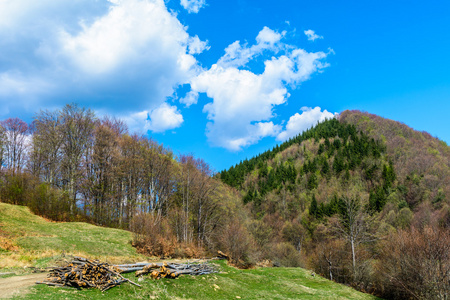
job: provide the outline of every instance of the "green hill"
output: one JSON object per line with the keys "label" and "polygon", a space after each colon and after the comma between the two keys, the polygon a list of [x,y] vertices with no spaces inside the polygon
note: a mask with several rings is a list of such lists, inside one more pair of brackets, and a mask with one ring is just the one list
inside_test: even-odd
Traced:
{"label": "green hill", "polygon": [[364,290],[373,290],[386,297],[400,299],[413,297],[423,299],[439,299],[440,295],[450,292],[448,284],[450,265],[450,146],[425,132],[419,132],[401,123],[370,114],[357,111],[345,111],[337,118],[325,121],[272,149],[221,172],[219,176],[223,182],[239,190],[247,209],[253,218],[248,227],[260,250],[260,256],[285,266],[304,263],[317,272],[331,279],[356,286]]}
{"label": "green hill", "polygon": [[244,161],[220,173],[221,180],[241,191],[245,203],[250,203],[252,211],[259,216],[277,212],[285,219],[290,219],[302,213],[312,205],[313,197],[317,205],[312,213],[317,217],[331,216],[337,213],[336,200],[345,196],[359,198],[369,213],[381,212],[387,204],[416,211],[425,206],[432,213],[443,209],[437,221],[449,225],[450,220],[446,212],[450,203],[450,147],[445,143],[425,132],[418,132],[403,124],[374,115],[357,111],[344,111],[338,119],[327,120],[291,139],[253,158]]}
{"label": "green hill", "polygon": [[381,141],[386,145],[387,154],[393,162],[400,185],[406,187],[404,198],[411,206],[415,206],[421,203],[428,201],[432,202],[435,206],[445,204],[449,205],[450,185],[450,147],[443,141],[431,136],[429,133],[416,131],[404,124],[395,121],[382,118],[373,114],[356,111],[344,111],[340,117],[340,121],[351,124],[371,137]]}
{"label": "green hill", "polygon": [[124,230],[106,228],[79,222],[52,222],[31,213],[28,207],[0,203],[0,258],[0,268],[20,266],[45,265],[54,257],[58,257],[63,253],[83,256],[116,262],[123,261],[135,261],[143,258],[131,245],[132,233]]}

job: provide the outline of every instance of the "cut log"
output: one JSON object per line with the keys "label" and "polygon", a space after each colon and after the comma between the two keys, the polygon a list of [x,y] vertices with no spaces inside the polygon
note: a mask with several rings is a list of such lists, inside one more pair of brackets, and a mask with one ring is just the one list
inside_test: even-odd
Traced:
{"label": "cut log", "polygon": [[230,256],[226,254],[219,250],[218,251],[218,258],[223,259],[230,260],[231,258]]}

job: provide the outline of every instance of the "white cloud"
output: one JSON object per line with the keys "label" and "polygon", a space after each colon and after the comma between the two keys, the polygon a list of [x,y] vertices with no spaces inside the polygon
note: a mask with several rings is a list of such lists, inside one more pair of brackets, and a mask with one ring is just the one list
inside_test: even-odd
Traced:
{"label": "white cloud", "polygon": [[209,50],[210,48],[209,44],[208,46],[208,41],[201,41],[198,36],[194,36],[194,37],[189,38],[188,45],[189,50],[189,54],[197,54],[201,53],[206,50]]}
{"label": "white cloud", "polygon": [[199,95],[197,92],[191,91],[189,92],[188,92],[184,98],[182,98],[178,101],[181,101],[179,102],[185,104],[186,107],[189,107],[194,104],[197,104]]}
{"label": "white cloud", "polygon": [[[132,131],[152,130],[158,132],[179,127],[183,122],[183,117],[176,107],[165,103],[179,86],[190,83],[191,91],[178,101],[188,107],[198,102],[199,93],[204,93],[213,100],[202,108],[209,118],[206,131],[209,142],[213,145],[235,150],[251,145],[268,136],[279,136],[282,128],[273,122],[275,106],[285,103],[289,97],[289,90],[295,88],[312,75],[328,65],[323,61],[329,53],[321,52],[308,52],[285,42],[286,32],[278,32],[264,26],[251,45],[237,41],[229,45],[220,59],[208,69],[201,69],[195,55],[209,49],[208,41],[202,41],[198,36],[188,34],[187,29],[166,6],[164,0],[62,0],[58,1],[0,0],[0,115],[8,113],[17,115],[26,111],[30,114],[41,108],[57,107],[63,98],[68,102],[75,101],[105,114],[122,115]],[[182,0],[181,4],[191,12],[196,12],[206,5],[204,0],[196,1]],[[262,64],[257,72],[248,71],[250,61]]]}
{"label": "white cloud", "polygon": [[163,103],[162,105],[155,109],[151,111],[149,115],[150,119],[147,124],[148,130],[155,132],[164,132],[164,131],[180,127],[183,122],[183,117],[179,111],[178,111],[176,106],[171,106],[167,103]]}
{"label": "white cloud", "polygon": [[269,51],[275,52],[279,51],[283,45],[279,43],[281,39],[285,34],[286,32],[278,33],[265,26],[259,33],[256,39],[257,43],[249,48],[246,44],[242,45],[241,46],[240,41],[236,41],[228,46],[225,50],[225,55],[221,57],[217,63],[217,65],[224,67],[240,67],[245,65],[252,59],[257,56],[261,54],[266,50],[271,50]]}
{"label": "white cloud", "polygon": [[[43,107],[53,106],[69,95],[68,101],[76,101],[81,105],[87,105],[94,109],[103,108],[106,101],[109,103],[107,113],[132,113],[151,109],[158,106],[174,94],[174,90],[179,86],[186,83],[201,70],[194,55],[208,49],[208,44],[197,36],[190,36],[185,26],[180,23],[175,14],[169,12],[163,0],[106,0],[54,1],[2,0],[0,4],[0,91],[0,103],[6,111],[21,111],[24,107],[29,106],[29,111],[34,112]],[[30,99],[34,99],[34,104],[30,106]]]}
{"label": "white cloud", "polygon": [[316,34],[313,30],[309,29],[310,30],[306,30],[305,29],[304,34],[307,36],[308,40],[313,41],[317,39],[323,39],[323,36],[320,36]]}
{"label": "white cloud", "polygon": [[[210,122],[211,123],[207,123],[207,132],[210,142],[212,142],[213,146],[223,147],[231,151],[238,151],[245,147],[256,143],[263,138],[269,136],[276,137],[282,129],[281,125],[276,125],[272,122],[258,122],[254,124],[230,124],[222,126],[218,126]],[[245,127],[239,127],[239,125],[243,126]]]}
{"label": "white cloud", "polygon": [[207,5],[205,0],[181,0],[180,3],[189,13],[198,13],[200,9]]}
{"label": "white cloud", "polygon": [[273,45],[281,40],[282,36],[286,33],[284,32],[281,34],[276,32],[265,26],[258,34],[256,38],[257,44],[259,45],[264,44]]}
{"label": "white cloud", "polygon": [[[262,138],[268,136],[275,136],[281,131],[281,127],[269,122],[274,116],[273,109],[278,105],[285,103],[289,96],[288,88],[294,88],[307,79],[315,72],[327,66],[322,60],[328,55],[323,52],[312,53],[281,42],[283,35],[275,32],[266,27],[258,35],[256,44],[250,47],[240,45],[238,41],[227,47],[225,55],[215,64],[209,70],[205,70],[191,81],[191,88],[193,93],[204,93],[214,100],[205,105],[203,110],[207,115],[208,121],[206,134],[211,145],[225,148],[235,151],[257,142]],[[264,70],[260,75],[240,68],[264,51],[270,51],[273,55],[271,59],[264,61]]]}
{"label": "white cloud", "polygon": [[238,151],[245,147],[258,142],[261,138],[269,136],[276,136],[281,130],[281,126],[272,124],[274,122],[259,122],[252,125],[247,125],[246,129],[248,133],[246,136],[233,138],[228,140],[225,147],[230,150],[234,151]]}
{"label": "white cloud", "polygon": [[145,110],[145,111],[133,113],[128,115],[121,116],[120,119],[124,121],[127,124],[128,130],[131,134],[135,133],[141,135],[145,134],[149,129],[148,127],[149,119],[149,115],[148,111]]}
{"label": "white cloud", "polygon": [[302,114],[297,113],[290,117],[285,130],[278,134],[277,140],[281,141],[285,141],[295,136],[317,124],[318,122],[322,122],[326,119],[334,118],[337,114],[330,113],[326,109],[322,112],[320,107],[316,107],[313,109],[309,107],[301,107]]}

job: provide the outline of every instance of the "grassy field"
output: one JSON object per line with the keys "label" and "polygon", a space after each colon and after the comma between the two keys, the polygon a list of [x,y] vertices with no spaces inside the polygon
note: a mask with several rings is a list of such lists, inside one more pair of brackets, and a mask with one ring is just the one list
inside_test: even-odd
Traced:
{"label": "grassy field", "polygon": [[85,223],[75,222],[71,223],[51,222],[33,214],[25,207],[0,203],[0,269],[5,268],[30,266],[43,267],[52,263],[53,259],[60,258],[63,253],[82,256],[114,262],[134,262],[146,258],[139,254],[131,245],[132,234],[127,231],[96,226]]}
{"label": "grassy field", "polygon": [[[131,298],[138,299],[330,299],[378,299],[372,296],[358,292],[346,286],[334,283],[319,276],[312,277],[310,271],[299,268],[257,268],[249,270],[239,270],[229,266],[223,261],[218,263],[221,271],[217,274],[201,276],[182,276],[177,280],[163,279],[156,281],[146,277],[139,288],[126,283],[103,293],[96,289],[78,291],[73,289],[54,288],[42,285],[37,285],[30,288],[30,293],[23,295],[21,299],[123,299]],[[43,267],[54,264],[62,258],[62,253],[83,256],[112,263],[141,261],[149,259],[138,254],[130,244],[131,233],[121,230],[100,227],[82,223],[54,223],[34,215],[25,207],[11,205],[0,203],[0,271],[12,270],[17,274],[25,272],[23,266]],[[133,274],[126,274],[131,280],[136,280]]]}
{"label": "grassy field", "polygon": [[[378,299],[376,297],[358,292],[349,287],[332,282],[319,276],[312,277],[310,271],[298,268],[259,268],[248,270],[240,270],[227,266],[225,262],[220,262],[221,273],[201,276],[182,276],[177,279],[167,279],[153,280],[147,277],[141,282],[142,288],[136,287],[126,283],[103,293],[98,290],[78,290],[56,288],[40,285],[32,288],[31,292],[19,299],[125,299],[129,298],[138,299],[368,299]],[[126,274],[130,279],[136,281],[133,274]]]}

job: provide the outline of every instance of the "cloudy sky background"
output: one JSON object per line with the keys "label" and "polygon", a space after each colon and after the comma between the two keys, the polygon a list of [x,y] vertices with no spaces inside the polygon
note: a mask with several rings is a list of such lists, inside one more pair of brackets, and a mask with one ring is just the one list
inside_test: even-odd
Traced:
{"label": "cloudy sky background", "polygon": [[197,0],[64,0],[0,0],[0,119],[16,116],[30,122],[34,113],[42,109],[56,109],[72,101],[95,110],[99,116],[107,114],[124,119],[132,131],[148,135],[179,153],[191,153],[206,160],[218,171],[261,152],[346,109],[359,109],[400,121],[450,142],[450,75],[448,71],[450,66],[450,5],[440,1],[377,1],[369,4],[364,1],[271,1],[241,0],[219,1]]}

